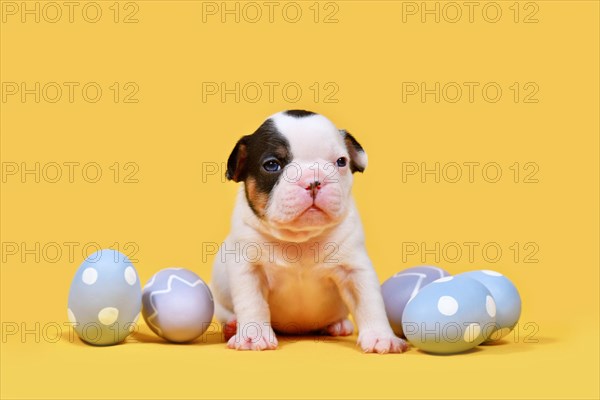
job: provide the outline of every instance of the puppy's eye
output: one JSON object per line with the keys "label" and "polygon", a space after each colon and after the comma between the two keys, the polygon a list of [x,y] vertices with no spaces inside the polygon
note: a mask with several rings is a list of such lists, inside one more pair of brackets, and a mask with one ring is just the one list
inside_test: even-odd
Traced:
{"label": "puppy's eye", "polygon": [[347,164],[347,159],[345,157],[341,157],[337,159],[336,163],[338,167],[345,167]]}
{"label": "puppy's eye", "polygon": [[280,170],[281,169],[281,165],[278,160],[268,160],[263,164],[263,168],[268,172],[276,172]]}

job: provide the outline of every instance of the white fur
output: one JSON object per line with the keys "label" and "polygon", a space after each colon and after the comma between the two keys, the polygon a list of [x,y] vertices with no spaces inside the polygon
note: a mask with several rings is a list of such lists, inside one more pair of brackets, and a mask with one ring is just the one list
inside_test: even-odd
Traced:
{"label": "white fur", "polygon": [[[355,204],[351,196],[352,175],[348,167],[331,169],[339,157],[349,157],[342,135],[330,121],[321,115],[296,118],[279,113],[272,116],[277,128],[288,140],[293,156],[292,163],[299,173],[297,179],[281,179],[272,191],[264,219],[257,218],[249,206],[242,187],[239,192],[233,214],[231,231],[221,247],[214,263],[212,288],[215,298],[217,319],[224,324],[236,319],[238,324],[237,334],[229,340],[228,347],[238,349],[271,349],[277,347],[277,341],[273,328],[285,333],[303,333],[324,330],[332,334],[348,334],[352,331],[346,318],[351,311],[359,329],[358,343],[365,352],[401,352],[406,346],[402,340],[394,336],[385,313],[379,282],[365,248],[363,229]],[[305,187],[316,179],[323,183],[314,200]]]}

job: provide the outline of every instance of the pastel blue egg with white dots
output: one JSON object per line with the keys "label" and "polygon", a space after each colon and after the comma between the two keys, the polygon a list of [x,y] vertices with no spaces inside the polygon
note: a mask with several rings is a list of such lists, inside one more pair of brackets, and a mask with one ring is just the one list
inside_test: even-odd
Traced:
{"label": "pastel blue egg with white dots", "polygon": [[382,284],[381,289],[387,316],[394,333],[399,336],[403,336],[402,325],[402,316],[406,305],[423,287],[440,278],[451,275],[448,272],[438,267],[429,265],[422,265],[405,269],[395,274]]}
{"label": "pastel blue egg with white dots", "polygon": [[115,250],[109,249],[102,249],[88,256],[77,270],[71,284],[68,301],[68,318],[78,336],[85,342],[95,345],[112,345],[123,341],[135,328],[135,323],[141,311],[141,287],[138,275],[130,260],[123,254]]}
{"label": "pastel blue egg with white dots", "polygon": [[180,343],[192,341],[202,335],[210,325],[214,311],[214,303],[211,291],[205,282],[192,271],[182,268],[167,268],[156,273],[143,288],[142,300],[143,306],[142,314],[146,322],[153,332],[167,340]]}
{"label": "pastel blue egg with white dots", "polygon": [[496,304],[496,329],[491,332],[487,340],[492,341],[498,340],[510,333],[520,318],[521,310],[521,298],[517,289],[513,283],[506,277],[497,271],[487,270],[479,270],[477,271],[472,271],[460,274],[459,276],[464,276],[478,281],[485,285],[492,295]]}
{"label": "pastel blue egg with white dots", "polygon": [[489,332],[495,328],[496,305],[490,291],[481,283],[476,280],[465,277],[456,277],[448,276],[437,280],[420,290],[416,296],[407,303],[402,318],[403,331],[408,341],[418,348],[426,352],[441,354],[459,353],[470,349],[482,343],[489,336]]}

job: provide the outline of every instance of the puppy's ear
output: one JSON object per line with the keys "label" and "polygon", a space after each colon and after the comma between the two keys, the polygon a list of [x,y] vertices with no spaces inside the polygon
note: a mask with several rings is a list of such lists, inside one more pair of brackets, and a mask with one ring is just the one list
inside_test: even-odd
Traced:
{"label": "puppy's ear", "polygon": [[366,153],[363,148],[355,138],[350,133],[345,130],[340,130],[345,142],[348,151],[350,156],[350,169],[352,173],[357,172],[363,172],[366,168],[368,159]]}
{"label": "puppy's ear", "polygon": [[247,142],[248,144],[248,136],[243,136],[237,143],[230,155],[227,162],[227,170],[225,175],[228,180],[232,180],[235,182],[239,182],[245,180],[246,170],[246,164],[248,153]]}

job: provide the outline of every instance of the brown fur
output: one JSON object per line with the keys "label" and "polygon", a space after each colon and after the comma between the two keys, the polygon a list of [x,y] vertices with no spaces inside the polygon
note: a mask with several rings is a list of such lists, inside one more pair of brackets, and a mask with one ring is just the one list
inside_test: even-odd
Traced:
{"label": "brown fur", "polygon": [[256,186],[256,180],[252,177],[248,177],[245,182],[245,188],[246,194],[250,207],[254,210],[256,214],[260,217],[264,216],[265,211],[268,200],[268,195],[265,193],[258,190]]}

